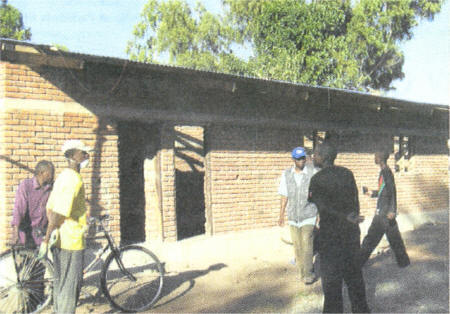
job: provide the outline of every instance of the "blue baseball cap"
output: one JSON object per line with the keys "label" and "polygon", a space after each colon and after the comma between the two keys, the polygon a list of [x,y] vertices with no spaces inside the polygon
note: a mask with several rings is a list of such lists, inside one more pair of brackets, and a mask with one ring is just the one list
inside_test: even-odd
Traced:
{"label": "blue baseball cap", "polygon": [[292,158],[297,159],[301,158],[302,157],[306,157],[306,153],[304,148],[302,147],[297,147],[293,149],[292,154]]}

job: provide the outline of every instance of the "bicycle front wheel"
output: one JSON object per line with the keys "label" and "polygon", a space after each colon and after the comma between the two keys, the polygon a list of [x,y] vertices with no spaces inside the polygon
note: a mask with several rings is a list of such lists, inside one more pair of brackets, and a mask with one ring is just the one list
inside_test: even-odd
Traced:
{"label": "bicycle front wheel", "polygon": [[135,245],[130,245],[119,249],[117,256],[112,252],[108,256],[103,266],[101,276],[101,282],[102,290],[108,300],[113,307],[124,312],[138,312],[148,310],[157,300],[160,296],[163,284],[163,268],[157,257],[150,251],[143,247]]}
{"label": "bicycle front wheel", "polygon": [[53,266],[49,260],[45,259],[41,260],[37,260],[33,251],[28,249],[16,249],[15,254],[15,260],[11,250],[5,252],[0,255],[0,313],[38,313],[47,307],[51,301],[53,288]]}

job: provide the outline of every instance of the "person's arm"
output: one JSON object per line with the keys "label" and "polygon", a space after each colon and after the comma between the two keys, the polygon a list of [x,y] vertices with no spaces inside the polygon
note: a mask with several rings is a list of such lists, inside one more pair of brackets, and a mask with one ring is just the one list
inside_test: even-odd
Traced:
{"label": "person's arm", "polygon": [[11,240],[11,244],[14,245],[19,243],[19,229],[18,225],[12,225],[13,231]]}
{"label": "person's arm", "polygon": [[314,177],[311,180],[309,188],[308,201],[309,202],[315,203],[318,209],[319,215],[330,215],[334,216],[339,219],[344,220],[356,224],[358,224],[364,220],[364,217],[360,216],[355,211],[347,215],[340,212],[332,209],[328,205],[324,199],[324,195],[323,191],[320,191],[320,188]]}
{"label": "person's arm", "polygon": [[395,218],[397,213],[396,196],[396,190],[394,178],[391,171],[385,171],[384,178],[385,185],[384,189],[387,196],[389,200],[388,205],[387,214],[386,212],[387,218],[391,220]]}
{"label": "person's arm", "polygon": [[358,215],[360,212],[360,207],[359,200],[358,189],[356,183],[356,182],[352,173],[351,172],[350,179],[351,183],[351,187],[353,191],[352,193],[354,194],[353,197],[354,203],[354,207]]}
{"label": "person's arm", "polygon": [[281,176],[278,189],[278,193],[281,197],[280,202],[280,214],[278,224],[280,226],[284,226],[285,220],[285,211],[288,201],[288,195],[286,179],[286,175],[285,171],[284,171]]}
{"label": "person's arm", "polygon": [[350,187],[353,191],[352,190],[353,196],[353,202],[354,202],[353,206],[355,210],[346,217],[346,219],[352,223],[357,224],[358,224],[364,221],[364,216],[360,216],[360,206],[359,201],[358,190],[355,179],[354,178],[353,173],[350,172]]}
{"label": "person's arm", "polygon": [[17,244],[19,241],[19,227],[26,213],[27,207],[27,201],[25,185],[24,180],[18,187],[15,198],[15,202],[13,212],[13,218],[11,224],[13,228],[13,232],[11,242],[11,244]]}
{"label": "person's arm", "polygon": [[287,197],[283,196],[281,196],[280,207],[280,211],[279,222],[279,226],[284,226],[285,220],[285,210],[287,205],[288,199]]}
{"label": "person's arm", "polygon": [[48,249],[48,245],[50,237],[53,231],[61,226],[65,219],[65,217],[59,214],[54,212],[50,209],[47,212],[48,225],[47,229],[46,234],[40,245],[39,250],[37,257],[38,260],[45,258],[47,254]]}
{"label": "person's arm", "polygon": [[48,225],[45,237],[43,240],[47,245],[48,243],[51,235],[54,230],[59,228],[62,224],[64,221],[66,217],[50,210],[47,211]]}
{"label": "person's arm", "polygon": [[314,203],[316,205],[318,209],[319,215],[328,215],[326,214],[335,216],[340,219],[347,219],[346,215],[332,209],[326,204],[324,193],[321,191],[319,185],[315,179],[315,177],[313,177],[310,182],[308,196],[308,202]]}

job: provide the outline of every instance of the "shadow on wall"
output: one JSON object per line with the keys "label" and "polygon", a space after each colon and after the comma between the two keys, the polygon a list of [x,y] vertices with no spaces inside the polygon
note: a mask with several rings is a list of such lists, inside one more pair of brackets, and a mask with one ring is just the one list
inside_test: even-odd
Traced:
{"label": "shadow on wall", "polygon": [[204,141],[200,139],[175,130],[175,152],[176,181],[176,206],[177,236],[178,240],[205,233],[205,223],[206,221],[205,214],[204,175],[205,177],[204,166]]}
{"label": "shadow on wall", "polygon": [[9,157],[4,155],[0,155],[0,159],[2,159],[7,162],[13,166],[15,166],[28,172],[33,175],[34,175],[34,169],[33,169],[22,163],[18,161],[14,160]]}

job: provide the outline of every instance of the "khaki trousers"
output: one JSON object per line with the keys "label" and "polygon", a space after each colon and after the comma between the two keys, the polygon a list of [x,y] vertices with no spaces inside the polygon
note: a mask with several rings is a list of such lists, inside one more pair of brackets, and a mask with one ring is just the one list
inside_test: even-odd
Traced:
{"label": "khaki trousers", "polygon": [[298,268],[299,274],[302,279],[309,277],[314,276],[313,259],[313,235],[314,225],[305,225],[299,228],[294,226],[290,226],[291,237],[293,244],[296,260],[296,264]]}

